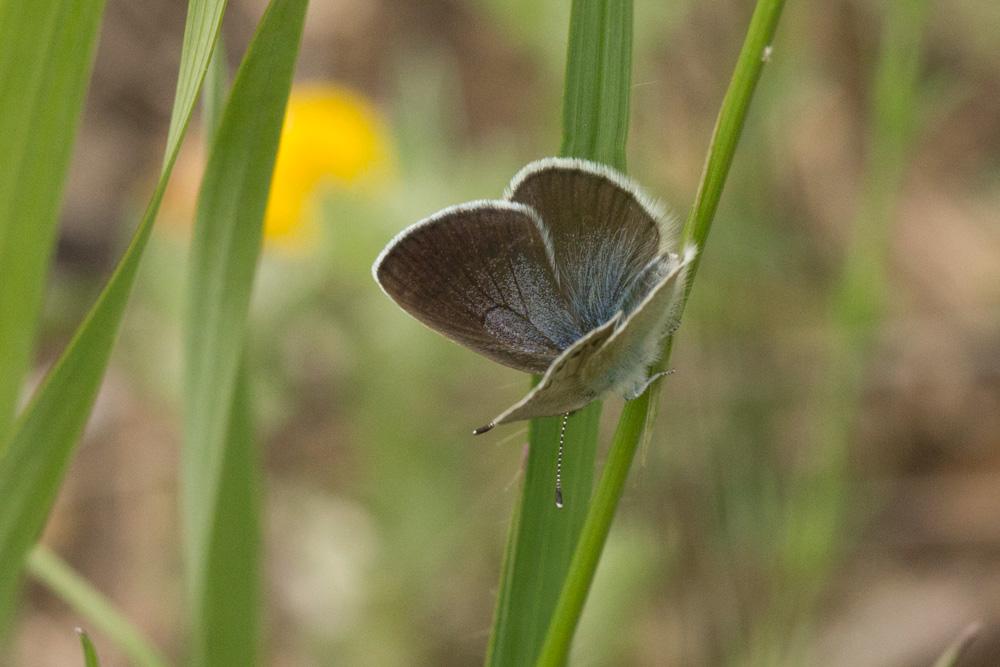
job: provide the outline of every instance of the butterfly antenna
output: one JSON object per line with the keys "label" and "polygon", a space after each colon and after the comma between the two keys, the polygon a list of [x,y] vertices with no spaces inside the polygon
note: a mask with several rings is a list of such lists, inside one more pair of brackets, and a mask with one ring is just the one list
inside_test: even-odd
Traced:
{"label": "butterfly antenna", "polygon": [[556,507],[560,509],[564,506],[562,490],[562,479],[561,481],[565,434],[570,413],[567,412],[563,414],[560,431],[556,465],[555,492],[555,499]]}

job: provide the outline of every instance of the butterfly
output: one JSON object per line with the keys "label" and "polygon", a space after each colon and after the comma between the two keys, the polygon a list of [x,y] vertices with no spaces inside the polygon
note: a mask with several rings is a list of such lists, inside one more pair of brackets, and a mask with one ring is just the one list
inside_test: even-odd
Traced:
{"label": "butterfly", "polygon": [[642,394],[662,373],[649,372],[661,352],[663,339],[678,327],[687,271],[697,253],[693,245],[679,252],[669,217],[634,181],[606,165],[578,159],[548,158],[529,163],[514,176],[502,199],[475,201],[446,208],[402,231],[385,247],[373,265],[373,277],[387,295],[412,316],[439,333],[501,364],[543,377],[525,396],[474,433],[482,433],[499,424],[545,416],[566,415],[612,392],[630,400]]}

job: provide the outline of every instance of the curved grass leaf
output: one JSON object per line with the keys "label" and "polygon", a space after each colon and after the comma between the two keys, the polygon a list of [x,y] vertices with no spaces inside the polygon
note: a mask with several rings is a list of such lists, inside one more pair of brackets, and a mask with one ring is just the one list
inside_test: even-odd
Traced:
{"label": "curved grass leaf", "polygon": [[65,180],[92,66],[104,0],[39,0],[32,2],[0,2],[0,190],[0,417],[0,453],[12,420],[23,379],[30,362],[34,338]]}
{"label": "curved grass leaf", "polygon": [[212,665],[251,665],[256,663],[259,590],[258,468],[249,414],[246,375],[240,371],[250,298],[259,253],[269,188],[308,0],[272,0],[242,63],[217,128],[200,193],[190,263],[185,341],[185,442],[182,463],[183,511],[195,664]]}
{"label": "curved grass leaf", "polygon": [[974,622],[964,628],[960,634],[953,642],[935,662],[933,667],[956,667],[963,655],[975,641],[982,631],[982,622]]}
{"label": "curved grass leaf", "polygon": [[[575,631],[635,454],[651,421],[651,413],[658,394],[658,382],[637,399],[627,402],[620,418],[613,442],[575,553],[537,665],[557,667],[565,663]],[[695,243],[703,250],[756,86],[768,57],[766,50],[772,41],[785,0],[758,0],[731,81],[720,110],[695,202],[684,228],[684,239]],[[687,287],[689,293],[702,253],[701,251],[690,268]],[[661,367],[668,364],[673,338],[667,340]]]}
{"label": "curved grass leaf", "polygon": [[[531,665],[539,652],[586,515],[592,489],[601,406],[597,401],[570,417],[566,433],[566,457],[563,477],[565,505],[560,511],[554,504],[554,478],[560,426],[560,417],[533,420],[529,433],[529,450],[522,495],[514,512],[506,550],[486,662],[490,665]],[[572,7],[565,84],[562,154],[604,162],[624,171],[631,74],[632,0],[574,0]]]}
{"label": "curved grass leaf", "polygon": [[100,667],[100,662],[95,648],[88,634],[82,628],[78,628],[77,631],[81,642],[81,646],[84,658],[84,663],[85,667]]}
{"label": "curved grass leaf", "polygon": [[108,599],[56,555],[43,547],[36,547],[29,556],[26,564],[32,577],[50,589],[91,625],[116,644],[125,655],[138,667],[165,667],[168,663],[140,632],[118,611]]}
{"label": "curved grass leaf", "polygon": [[27,553],[42,531],[75,445],[89,415],[119,329],[123,312],[174,162],[197,96],[219,28],[225,4],[225,0],[190,0],[181,59],[180,72],[163,167],[160,178],[133,239],[99,297],[67,348],[53,367],[13,427],[5,455],[0,460],[0,573],[0,627],[4,627],[14,604],[19,578]]}

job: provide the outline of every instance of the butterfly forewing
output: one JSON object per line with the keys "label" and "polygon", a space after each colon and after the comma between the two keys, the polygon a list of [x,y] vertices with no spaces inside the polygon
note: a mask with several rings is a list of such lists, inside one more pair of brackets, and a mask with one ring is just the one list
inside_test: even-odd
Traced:
{"label": "butterfly forewing", "polygon": [[383,251],[372,270],[383,290],[411,315],[438,332],[509,367],[531,372],[544,372],[561,351],[581,335],[559,289],[539,226],[537,215],[528,207],[507,201],[485,201],[449,208],[405,230]]}
{"label": "butterfly forewing", "polygon": [[507,198],[527,205],[538,212],[548,237],[561,287],[583,331],[589,330],[605,322],[619,310],[633,280],[660,253],[662,213],[624,176],[604,166],[580,160],[551,158],[527,165],[513,180]]}

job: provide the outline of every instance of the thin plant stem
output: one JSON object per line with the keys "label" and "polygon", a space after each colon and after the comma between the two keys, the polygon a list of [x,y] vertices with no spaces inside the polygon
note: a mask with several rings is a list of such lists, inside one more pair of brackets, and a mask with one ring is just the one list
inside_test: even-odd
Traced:
{"label": "thin plant stem", "polygon": [[85,667],[100,667],[100,662],[94,645],[86,631],[81,628],[77,628],[77,632],[81,643],[81,649],[83,653]]}
{"label": "thin plant stem", "polygon": [[933,667],[955,667],[964,653],[968,650],[969,646],[978,638],[982,631],[982,622],[976,621],[965,627],[954,641],[935,662]]}
{"label": "thin plant stem", "polygon": [[37,580],[55,593],[89,623],[119,647],[137,667],[166,667],[169,663],[143,634],[121,613],[116,609],[113,603],[55,554],[42,545],[32,551],[27,560],[27,571]]}
{"label": "thin plant stem", "polygon": [[[541,666],[558,667],[565,663],[616,510],[636,451],[651,420],[651,406],[655,405],[658,392],[656,383],[646,393],[625,405],[609,454],[589,512],[537,664]],[[683,239],[699,246],[700,252],[690,269],[685,302],[698,267],[756,86],[764,66],[771,56],[771,44],[785,0],[759,0],[757,4],[713,133],[704,170],[693,208],[684,226]],[[668,364],[673,338],[667,340],[660,367]]]}

